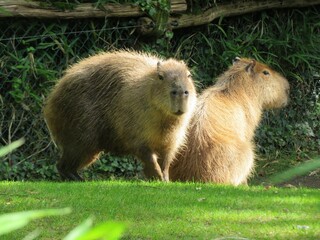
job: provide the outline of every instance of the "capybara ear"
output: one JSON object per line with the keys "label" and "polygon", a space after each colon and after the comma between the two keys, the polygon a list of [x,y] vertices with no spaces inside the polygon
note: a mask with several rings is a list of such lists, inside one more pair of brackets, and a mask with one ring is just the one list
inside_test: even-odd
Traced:
{"label": "capybara ear", "polygon": [[164,78],[163,74],[160,72],[160,66],[161,64],[159,60],[157,63],[157,70],[158,76],[160,80],[163,80]]}
{"label": "capybara ear", "polygon": [[233,65],[241,60],[241,58],[239,57],[235,57],[232,62],[233,64]]}
{"label": "capybara ear", "polygon": [[253,60],[246,66],[245,70],[248,72],[253,73],[254,72],[254,68],[256,64],[256,62],[257,61]]}

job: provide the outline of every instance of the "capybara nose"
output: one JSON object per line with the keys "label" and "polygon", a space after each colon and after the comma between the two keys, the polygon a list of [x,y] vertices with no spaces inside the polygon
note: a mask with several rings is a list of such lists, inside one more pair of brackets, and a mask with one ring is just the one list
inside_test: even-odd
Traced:
{"label": "capybara nose", "polygon": [[186,91],[181,90],[177,91],[178,90],[173,90],[172,92],[171,90],[171,95],[174,97],[188,97],[189,95],[189,91],[185,90]]}
{"label": "capybara nose", "polygon": [[184,111],[180,110],[179,109],[176,113],[175,111],[175,115],[179,116],[185,113]]}
{"label": "capybara nose", "polygon": [[174,90],[172,92],[171,90],[171,95],[175,97],[178,95],[178,91]]}

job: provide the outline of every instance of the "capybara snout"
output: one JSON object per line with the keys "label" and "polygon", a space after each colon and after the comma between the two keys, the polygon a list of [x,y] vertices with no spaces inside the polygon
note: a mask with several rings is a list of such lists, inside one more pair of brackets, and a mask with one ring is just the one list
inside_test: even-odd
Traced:
{"label": "capybara snout", "polygon": [[160,80],[164,81],[164,91],[169,95],[158,105],[164,105],[164,108],[170,111],[170,114],[176,115],[178,116],[193,110],[195,106],[189,102],[195,103],[194,101],[189,99],[194,99],[196,90],[195,89],[191,75],[187,67],[183,62],[179,62],[173,59],[170,59],[165,62],[158,62],[157,67],[158,74]]}
{"label": "capybara snout", "polygon": [[189,91],[189,87],[181,86],[174,86],[170,94],[171,96],[171,98],[172,112],[177,115],[181,115],[187,112],[188,112],[189,104],[188,106]]}
{"label": "capybara snout", "polygon": [[242,58],[237,57],[233,63],[233,68],[237,69],[238,67],[244,69],[248,76],[246,80],[252,82],[251,86],[255,86],[256,91],[260,93],[260,100],[262,104],[263,109],[267,109],[280,108],[284,107],[288,104],[289,100],[290,85],[287,79],[279,73],[274,70],[268,66],[264,64],[252,59]]}

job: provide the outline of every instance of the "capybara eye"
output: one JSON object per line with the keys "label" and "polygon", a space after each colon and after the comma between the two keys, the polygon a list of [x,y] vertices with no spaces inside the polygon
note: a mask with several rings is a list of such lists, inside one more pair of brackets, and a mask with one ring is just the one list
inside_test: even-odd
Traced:
{"label": "capybara eye", "polygon": [[165,78],[161,75],[159,75],[159,79],[162,80]]}
{"label": "capybara eye", "polygon": [[177,96],[177,91],[175,90],[174,90],[170,93],[175,96],[176,94]]}
{"label": "capybara eye", "polygon": [[193,76],[190,74],[189,73],[187,77],[190,78]]}
{"label": "capybara eye", "polygon": [[184,92],[185,95],[189,95],[189,92],[187,91]]}
{"label": "capybara eye", "polygon": [[265,70],[263,72],[264,75],[269,75],[270,74],[269,71]]}

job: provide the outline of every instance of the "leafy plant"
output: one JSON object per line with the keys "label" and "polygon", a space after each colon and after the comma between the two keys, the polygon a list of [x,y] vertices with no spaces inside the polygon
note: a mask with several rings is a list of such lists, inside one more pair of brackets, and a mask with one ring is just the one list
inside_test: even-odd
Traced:
{"label": "leafy plant", "polygon": [[54,209],[38,210],[21,212],[11,213],[0,215],[0,235],[3,235],[23,227],[27,225],[30,221],[44,217],[49,216],[63,215],[71,212],[72,211],[68,208],[64,208],[66,209]]}
{"label": "leafy plant", "polygon": [[123,233],[124,229],[124,225],[120,223],[116,222],[112,222],[108,221],[100,224],[92,228],[93,222],[94,221],[90,218],[89,218],[70,232],[63,240],[81,240],[94,239],[111,240],[115,240],[120,239],[120,238]]}
{"label": "leafy plant", "polygon": [[153,18],[156,17],[158,11],[163,11],[167,13],[169,13],[171,8],[170,1],[166,0],[161,0],[157,1],[153,0],[139,0],[135,2],[137,3],[136,4],[140,6],[141,10],[145,12],[151,17]]}
{"label": "leafy plant", "polygon": [[[93,219],[89,218],[70,232],[63,240],[76,240],[95,239],[116,240],[120,238],[124,230],[124,225],[116,222],[105,222],[94,227],[93,226]],[[45,217],[63,215],[72,213],[70,208],[65,208],[63,209],[52,209],[38,210],[19,212],[9,213],[0,215],[0,236],[7,234],[11,232],[19,229],[25,226],[32,221]],[[37,233],[31,239],[34,239],[39,233]],[[30,235],[28,238],[30,240]]]}

